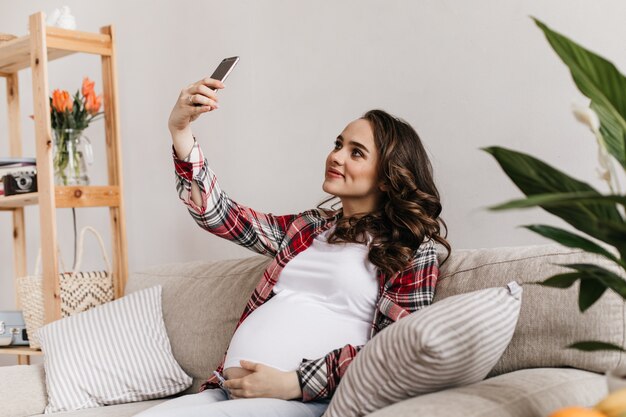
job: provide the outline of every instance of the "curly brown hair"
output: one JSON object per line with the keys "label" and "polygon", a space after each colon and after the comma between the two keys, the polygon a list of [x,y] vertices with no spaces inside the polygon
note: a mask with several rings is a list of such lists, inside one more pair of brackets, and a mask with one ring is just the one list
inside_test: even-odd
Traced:
{"label": "curly brown hair", "polygon": [[[404,269],[413,257],[415,252],[423,242],[432,239],[444,246],[447,250],[448,254],[442,263],[447,260],[451,251],[451,246],[445,238],[448,230],[446,224],[440,216],[442,209],[439,193],[434,182],[432,166],[417,132],[405,121],[379,109],[375,109],[366,112],[361,118],[370,122],[374,135],[374,140],[379,154],[378,169],[378,178],[384,190],[375,210],[365,215],[339,218],[335,228],[327,239],[329,243],[347,242],[358,243],[367,243],[367,234],[371,235],[368,258],[370,262],[389,276]],[[318,208],[336,198],[333,196],[319,203]],[[445,236],[441,236],[441,226],[445,227]]]}

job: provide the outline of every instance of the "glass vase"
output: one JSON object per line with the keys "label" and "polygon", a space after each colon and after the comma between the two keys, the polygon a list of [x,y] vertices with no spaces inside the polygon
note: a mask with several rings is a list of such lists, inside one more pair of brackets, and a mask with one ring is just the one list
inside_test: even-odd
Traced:
{"label": "glass vase", "polygon": [[79,129],[53,129],[54,138],[53,161],[55,185],[69,186],[74,185],[89,185],[89,178],[87,169],[87,165],[91,165],[93,161],[93,153],[90,140],[83,134],[83,130]]}

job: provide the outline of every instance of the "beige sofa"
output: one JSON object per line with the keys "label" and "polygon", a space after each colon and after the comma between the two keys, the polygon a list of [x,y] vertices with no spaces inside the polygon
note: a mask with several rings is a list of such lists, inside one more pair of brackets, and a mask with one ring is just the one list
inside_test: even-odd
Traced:
{"label": "beige sofa", "polygon": [[[624,345],[626,326],[624,304],[614,293],[607,293],[583,315],[577,309],[577,285],[567,290],[524,284],[546,278],[565,269],[556,264],[579,262],[597,262],[615,270],[610,264],[601,258],[556,245],[536,245],[532,246],[466,250],[456,250],[442,267],[434,302],[449,296],[474,290],[503,285],[513,280],[523,285],[524,291],[521,313],[513,339],[488,378],[470,386],[455,387],[402,401],[370,414],[375,417],[431,416],[495,416],[544,417],[555,409],[567,405],[592,405],[607,393],[604,371],[616,366],[624,357],[616,352],[586,353],[564,348],[567,344],[584,339],[597,339]],[[220,360],[246,302],[269,259],[254,255],[244,259],[208,262],[202,261],[157,266],[131,275],[126,288],[127,293],[158,284],[163,285],[163,307],[165,320],[174,354],[185,371],[194,378],[193,386],[182,394],[194,393]],[[47,400],[43,365],[0,367],[0,416],[29,416],[42,414]],[[121,417],[130,416],[165,400],[157,400],[81,410],[58,415],[87,417],[107,415]]]}

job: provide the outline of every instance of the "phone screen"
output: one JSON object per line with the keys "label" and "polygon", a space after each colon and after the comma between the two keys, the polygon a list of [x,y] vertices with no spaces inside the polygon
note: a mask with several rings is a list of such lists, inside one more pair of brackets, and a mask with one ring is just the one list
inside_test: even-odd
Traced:
{"label": "phone screen", "polygon": [[211,78],[219,80],[223,82],[227,77],[230,73],[238,61],[240,57],[230,57],[232,58],[227,58],[222,61],[211,76]]}

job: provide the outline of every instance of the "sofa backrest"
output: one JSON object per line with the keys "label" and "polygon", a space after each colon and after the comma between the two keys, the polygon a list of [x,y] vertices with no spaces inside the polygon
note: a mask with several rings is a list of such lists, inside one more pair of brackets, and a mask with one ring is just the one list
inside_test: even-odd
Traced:
{"label": "sofa backrest", "polygon": [[[491,376],[524,368],[543,367],[571,367],[603,373],[626,358],[617,352],[582,352],[564,347],[574,342],[584,340],[600,340],[624,346],[626,325],[624,304],[621,298],[608,291],[589,310],[581,314],[578,308],[578,284],[566,290],[527,284],[567,270],[558,264],[592,262],[616,271],[616,267],[601,257],[557,245],[533,245],[531,246],[455,250],[441,268],[435,296],[435,302],[450,296],[480,289],[503,285],[513,280],[523,285],[524,293],[520,317],[512,341],[492,371]],[[216,261],[201,261],[161,265],[131,274],[126,287],[128,293],[159,284],[163,286],[163,306],[164,318],[174,355],[185,371],[194,378],[194,383],[185,393],[195,392],[222,359],[247,300],[252,293],[270,259],[261,255],[247,258]]]}
{"label": "sofa backrest", "polygon": [[621,274],[615,264],[600,256],[554,244],[502,248],[456,250],[441,267],[434,302],[453,295],[505,284],[513,280],[522,285],[524,291],[519,319],[512,341],[490,374],[492,376],[524,368],[547,367],[572,367],[597,372],[603,372],[616,366],[626,358],[624,354],[614,351],[584,352],[566,347],[577,341],[594,340],[608,342],[625,347],[626,313],[623,299],[611,291],[607,291],[592,307],[581,314],[578,305],[578,283],[566,289],[554,288],[529,284],[572,270],[559,265],[575,263],[592,263]]}
{"label": "sofa backrest", "polygon": [[162,300],[164,320],[174,355],[180,365],[193,379],[193,385],[182,394],[195,393],[221,361],[247,301],[261,277],[265,267],[271,258],[258,256],[248,258],[217,261],[204,261],[159,265],[130,275],[124,292],[129,293],[156,285],[163,285]]}

